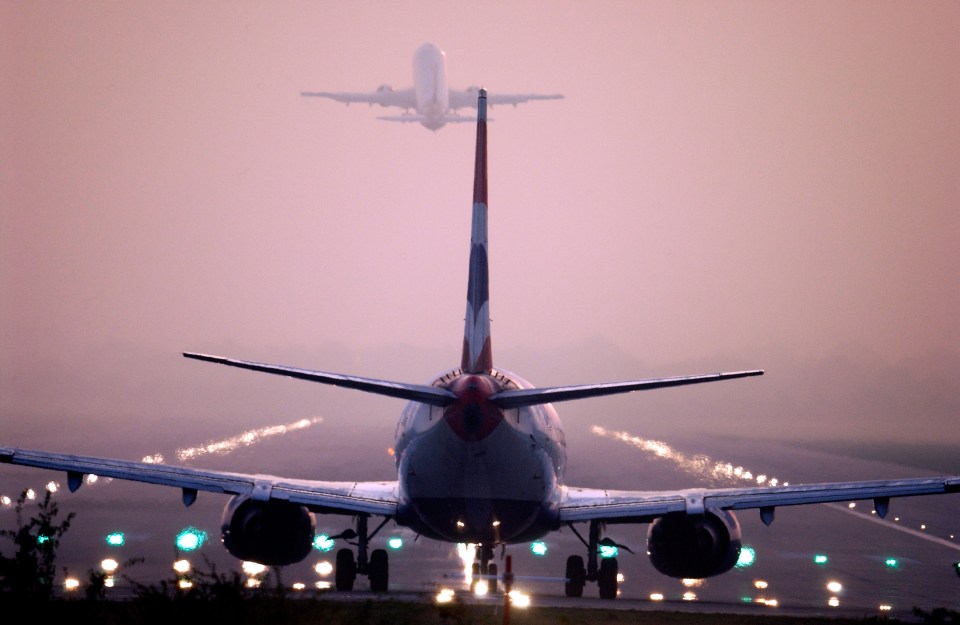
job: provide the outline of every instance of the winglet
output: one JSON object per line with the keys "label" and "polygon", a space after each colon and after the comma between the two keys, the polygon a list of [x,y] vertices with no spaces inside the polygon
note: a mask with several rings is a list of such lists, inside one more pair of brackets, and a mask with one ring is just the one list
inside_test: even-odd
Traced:
{"label": "winglet", "polygon": [[468,287],[463,352],[461,369],[469,373],[485,373],[493,369],[490,333],[489,304],[489,282],[487,240],[487,154],[486,127],[487,91],[480,88],[478,102],[475,168]]}

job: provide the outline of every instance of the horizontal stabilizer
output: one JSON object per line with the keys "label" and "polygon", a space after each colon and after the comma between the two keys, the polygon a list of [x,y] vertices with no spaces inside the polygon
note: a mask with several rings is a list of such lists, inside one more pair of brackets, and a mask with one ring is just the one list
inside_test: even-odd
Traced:
{"label": "horizontal stabilizer", "polygon": [[676,377],[650,379],[634,381],[542,388],[503,391],[494,395],[490,399],[502,408],[513,408],[609,395],[661,388],[694,384],[762,375],[764,370],[749,370],[747,371]]}
{"label": "horizontal stabilizer", "polygon": [[202,354],[186,352],[182,354],[188,358],[251,370],[353,389],[438,406],[445,406],[454,402],[456,398],[451,391],[437,387],[400,383],[290,367],[227,358]]}

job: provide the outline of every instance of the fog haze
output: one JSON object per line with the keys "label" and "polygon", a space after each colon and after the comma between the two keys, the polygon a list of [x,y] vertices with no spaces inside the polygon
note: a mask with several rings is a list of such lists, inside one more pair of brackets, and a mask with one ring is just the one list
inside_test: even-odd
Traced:
{"label": "fog haze", "polygon": [[[418,382],[458,361],[465,289],[473,131],[468,123],[438,130],[377,121],[378,108],[302,99],[301,89],[352,90],[410,86],[412,51],[425,40],[446,50],[450,86],[564,93],[566,100],[493,108],[490,136],[491,294],[495,362],[541,385],[761,367],[768,376],[716,389],[669,391],[669,398],[627,397],[613,405],[643,412],[646,401],[665,402],[684,415],[699,395],[723,397],[705,404],[727,413],[690,419],[726,431],[734,412],[751,431],[956,440],[959,288],[958,273],[960,122],[953,107],[960,94],[956,5],[934,2],[921,6],[814,3],[808,6],[690,3],[464,5],[455,7],[310,4],[16,4],[3,6],[2,207],[2,406],[7,424],[69,416],[88,418],[255,416],[251,401],[301,415],[288,393],[325,412],[343,391],[299,387],[182,361],[179,351],[196,350]],[[232,384],[274,390],[238,397],[209,389]]]}
{"label": "fog haze", "polygon": [[[287,436],[268,452],[247,452],[233,470],[270,471],[279,463],[318,479],[391,479],[391,436],[401,406],[397,401],[184,360],[181,351],[194,351],[409,382],[422,382],[459,362],[466,286],[475,129],[471,124],[450,124],[437,131],[375,119],[387,109],[300,98],[300,90],[361,91],[412,86],[412,52],[427,40],[445,49],[450,87],[564,94],[565,100],[492,107],[488,141],[493,362],[541,386],[764,368],[760,378],[557,405],[572,448],[591,449],[593,424],[649,436],[700,441],[706,453],[717,435],[795,442],[821,439],[954,445],[960,441],[960,333],[960,210],[960,5],[953,3],[568,2],[468,3],[93,3],[0,3],[0,444],[132,458],[230,436],[246,429],[321,415],[324,434]],[[341,445],[355,445],[355,466],[325,462]],[[598,463],[571,476],[618,476],[620,469]],[[336,440],[326,454],[298,446]],[[638,478],[631,488],[656,488]],[[577,463],[597,456],[579,450]]]}

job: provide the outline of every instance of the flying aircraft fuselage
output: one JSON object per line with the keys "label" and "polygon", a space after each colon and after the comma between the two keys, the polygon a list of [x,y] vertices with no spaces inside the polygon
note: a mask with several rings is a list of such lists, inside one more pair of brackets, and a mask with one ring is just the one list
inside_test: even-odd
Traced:
{"label": "flying aircraft fuselage", "polygon": [[489,374],[470,374],[454,368],[435,379],[431,385],[451,390],[458,398],[450,406],[440,407],[413,402],[407,404],[398,421],[395,451],[399,485],[398,522],[427,537],[454,542],[491,544],[519,542],[533,540],[559,527],[559,485],[562,481],[566,460],[565,438],[557,413],[550,404],[503,409],[489,399],[499,391],[533,387],[527,381],[507,371],[495,370]]}
{"label": "flying aircraft fuselage", "polygon": [[415,96],[417,112],[423,116],[422,125],[432,130],[442,127],[447,122],[444,118],[449,110],[449,94],[446,82],[446,70],[445,55],[439,47],[431,43],[425,43],[419,47],[415,53],[413,63]]}

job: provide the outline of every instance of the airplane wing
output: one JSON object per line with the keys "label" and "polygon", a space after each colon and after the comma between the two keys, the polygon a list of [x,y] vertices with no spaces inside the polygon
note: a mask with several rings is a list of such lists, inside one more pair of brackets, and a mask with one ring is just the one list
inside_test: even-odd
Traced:
{"label": "airplane wing", "polygon": [[[425,121],[434,121],[438,118],[427,118],[426,116],[415,114],[408,115],[386,116],[379,116],[378,119],[382,120],[409,123],[415,122],[422,123]],[[453,123],[476,122],[476,117],[471,117],[449,114],[439,118],[445,123]]]}
{"label": "airplane wing", "polygon": [[416,97],[413,89],[393,90],[387,87],[382,87],[372,92],[317,92],[301,91],[301,97],[323,97],[347,104],[358,103],[377,104],[385,107],[392,106],[408,109],[416,109]]}
{"label": "airplane wing", "polygon": [[872,500],[877,513],[881,518],[886,515],[890,498],[960,492],[960,476],[926,478],[805,484],[770,487],[709,489],[693,489],[669,492],[604,490],[563,487],[559,509],[561,523],[600,520],[610,523],[647,522],[671,512],[698,514],[710,509],[734,510],[759,509],[763,521],[768,524],[773,521],[773,512],[776,507],[783,506],[862,500]]}
{"label": "airplane wing", "polygon": [[397,482],[333,482],[289,479],[272,476],[213,471],[155,463],[134,462],[100,457],[70,455],[25,449],[0,447],[0,462],[10,464],[65,471],[69,489],[74,492],[82,485],[84,474],[181,488],[185,505],[193,504],[199,491],[236,495],[247,495],[256,500],[281,500],[304,505],[315,512],[347,514],[365,513],[389,517],[395,516],[397,507]]}
{"label": "airplane wing", "polygon": [[[545,100],[562,99],[564,96],[560,94],[551,94],[547,95],[539,94],[487,94],[487,101],[489,106],[493,106],[499,104],[511,104],[515,105],[533,100]],[[474,88],[464,90],[449,90],[449,102],[451,109],[455,109],[467,107],[477,108],[478,98],[478,89]]]}

